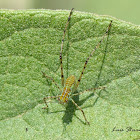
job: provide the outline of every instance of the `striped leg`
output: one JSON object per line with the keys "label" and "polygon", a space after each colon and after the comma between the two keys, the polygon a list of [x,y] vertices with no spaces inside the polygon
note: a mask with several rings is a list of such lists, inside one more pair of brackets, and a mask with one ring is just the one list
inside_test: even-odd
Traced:
{"label": "striped leg", "polygon": [[47,77],[46,78],[51,80],[56,86],[60,91],[61,93],[61,90],[57,83],[55,82],[53,78],[48,76],[43,72],[42,71],[43,75],[43,76]]}
{"label": "striped leg", "polygon": [[42,109],[44,109],[48,108],[47,101],[45,100],[51,99],[55,99],[60,97],[58,96],[47,96],[49,97],[44,97],[44,99],[43,99],[46,105],[47,106]]}
{"label": "striped leg", "polygon": [[86,89],[85,91],[74,94],[72,94],[72,98],[74,96],[80,95],[88,91],[94,91],[98,89],[105,89],[107,87],[98,87],[100,88],[96,88]]}
{"label": "striped leg", "polygon": [[86,118],[85,115],[84,111],[75,103],[73,99],[71,99],[73,103],[82,113],[84,117],[86,123],[89,125],[89,123]]}
{"label": "striped leg", "polygon": [[62,57],[62,53],[64,42],[64,41],[66,30],[68,26],[69,22],[71,18],[72,12],[74,8],[72,8],[67,21],[64,31],[61,45],[60,57],[61,69],[61,76],[62,86],[64,86],[64,79],[63,70]]}
{"label": "striped leg", "polygon": [[85,69],[88,62],[90,58],[98,47],[99,47],[102,42],[109,31],[111,27],[112,23],[112,21],[111,21],[105,33],[102,38],[97,45],[92,51],[89,56],[85,62],[84,67],[78,80],[75,87],[75,91],[78,87],[80,82]]}

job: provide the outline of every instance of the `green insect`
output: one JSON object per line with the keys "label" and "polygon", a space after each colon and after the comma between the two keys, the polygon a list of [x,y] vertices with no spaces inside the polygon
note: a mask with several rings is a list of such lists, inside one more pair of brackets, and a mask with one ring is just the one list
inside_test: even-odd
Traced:
{"label": "green insect", "polygon": [[[62,53],[64,41],[67,28],[71,18],[72,13],[74,8],[72,8],[69,15],[64,31],[61,45],[60,57],[61,71],[61,78],[62,86],[64,87],[62,91],[59,86],[57,84],[52,77],[47,76],[44,72],[42,72],[44,76],[48,79],[49,79],[55,84],[62,94],[61,95],[53,96],[44,97],[44,101],[47,107],[49,106],[46,104],[51,100],[48,100],[49,99],[56,99],[62,104],[66,104],[70,99],[76,107],[81,111],[84,117],[86,123],[89,124],[89,123],[86,118],[84,111],[78,106],[72,98],[74,96],[79,95],[84,93],[71,94],[73,93],[73,92],[77,90],[78,87],[80,82],[85,69],[89,60],[92,56],[95,51],[100,45],[104,39],[105,37],[108,33],[111,27],[112,23],[112,20],[109,25],[110,26],[108,26],[106,31],[102,38],[97,45],[91,52],[89,56],[86,60],[84,64],[84,66],[80,75],[79,79],[76,82],[76,79],[74,75],[69,76],[66,80],[65,85],[64,82],[63,68],[62,57]],[[73,87],[73,89],[71,92],[71,88]],[[49,101],[47,103],[47,100]]]}

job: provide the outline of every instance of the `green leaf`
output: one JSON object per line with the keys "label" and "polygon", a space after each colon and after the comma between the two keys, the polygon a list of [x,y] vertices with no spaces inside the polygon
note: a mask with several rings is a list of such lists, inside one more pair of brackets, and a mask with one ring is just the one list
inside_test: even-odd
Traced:
{"label": "green leaf", "polygon": [[[63,31],[70,11],[63,11],[59,10],[55,11],[47,10],[26,10],[28,11],[1,10],[0,13],[0,100],[0,120],[0,139],[9,140],[30,139],[34,140],[41,139],[56,139],[67,140],[72,139],[76,140],[83,139],[93,140],[114,139],[124,140],[131,139],[139,139],[140,135],[138,130],[140,130],[140,64],[140,27],[108,16],[101,16],[88,13],[74,11],[66,34],[63,51],[64,79],[71,75],[75,75],[78,80],[85,62],[90,53],[99,42],[106,30],[111,20],[113,20],[111,29],[108,36],[107,35],[88,63],[78,89],[79,93],[91,88],[106,87],[105,89],[98,89],[95,91],[88,91],[79,96],[75,96],[74,100],[83,110],[90,125],[85,125],[85,121],[81,111],[76,108],[70,101],[66,108],[60,104],[56,103],[49,103],[49,111],[42,109],[45,105],[43,101],[44,97],[61,94],[54,84],[50,80],[46,80],[42,75],[41,71],[54,78],[57,84],[61,87],[61,77],[59,55]],[[131,131],[127,132],[127,127],[132,127]],[[113,131],[113,127],[116,130],[121,131]]]}

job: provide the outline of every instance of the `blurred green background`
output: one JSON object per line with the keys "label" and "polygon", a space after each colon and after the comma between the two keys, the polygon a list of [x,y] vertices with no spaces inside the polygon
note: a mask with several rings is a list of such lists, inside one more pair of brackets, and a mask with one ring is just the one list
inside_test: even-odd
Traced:
{"label": "blurred green background", "polygon": [[0,8],[7,9],[42,9],[40,8],[47,9],[66,9],[70,10],[72,7],[76,9],[75,10],[79,11],[90,12],[102,15],[109,15],[135,24],[139,25],[140,23],[140,0],[0,0]]}

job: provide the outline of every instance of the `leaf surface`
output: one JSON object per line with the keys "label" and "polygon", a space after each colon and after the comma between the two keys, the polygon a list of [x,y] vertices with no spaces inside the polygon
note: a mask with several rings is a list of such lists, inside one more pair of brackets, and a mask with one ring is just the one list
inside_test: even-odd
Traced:
{"label": "leaf surface", "polygon": [[82,92],[88,89],[106,86],[105,90],[98,89],[95,91],[88,91],[81,95],[74,98],[75,102],[82,108],[90,124],[90,126],[84,124],[84,119],[80,110],[76,109],[74,105],[70,101],[65,108],[61,104],[53,103],[49,103],[49,111],[41,109],[45,106],[43,99],[45,97],[61,94],[54,84],[42,77],[41,70],[53,78],[62,89],[61,80],[59,55],[63,31],[70,11],[32,10],[23,11],[1,10],[0,12],[0,100],[0,133],[0,139],[35,139],[62,139],[60,140],[72,139],[77,140],[82,139],[95,140],[104,139],[108,140],[115,139],[121,140],[128,139],[138,139],[140,136],[138,129],[140,130],[140,71],[140,27],[108,16],[101,16],[88,13],[74,11],[66,34],[63,51],[64,79],[73,74],[78,79],[84,65],[85,61],[91,52],[101,39],[107,28],[111,20],[113,20],[112,26],[108,36],[107,35],[102,43],[88,63],[77,91]]}

